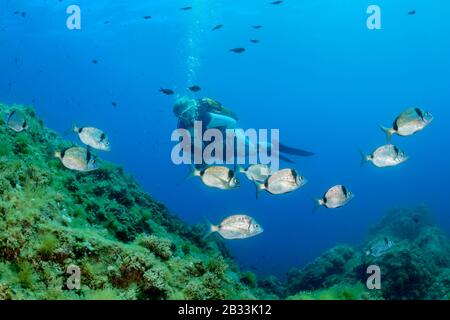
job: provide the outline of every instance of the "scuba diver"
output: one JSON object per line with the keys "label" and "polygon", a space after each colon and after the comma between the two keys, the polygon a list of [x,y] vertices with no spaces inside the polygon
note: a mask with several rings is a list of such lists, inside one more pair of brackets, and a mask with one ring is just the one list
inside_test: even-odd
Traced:
{"label": "scuba diver", "polygon": [[[202,122],[202,130],[205,131],[209,129],[218,129],[224,134],[227,129],[237,129],[238,117],[232,111],[226,108],[220,103],[210,98],[194,99],[186,97],[180,97],[175,103],[173,111],[178,120],[178,129],[186,129],[192,133],[194,128],[194,122],[198,121]],[[304,157],[313,156],[314,153],[300,149],[284,145],[279,142],[279,158],[284,161],[290,163],[296,163],[286,156],[288,155]],[[265,148],[269,151],[271,151],[271,147],[270,143],[266,143]],[[244,139],[247,146],[251,142],[245,137],[241,137]],[[261,144],[258,144],[257,148],[261,148]],[[205,148],[205,144],[203,141],[203,145]]]}

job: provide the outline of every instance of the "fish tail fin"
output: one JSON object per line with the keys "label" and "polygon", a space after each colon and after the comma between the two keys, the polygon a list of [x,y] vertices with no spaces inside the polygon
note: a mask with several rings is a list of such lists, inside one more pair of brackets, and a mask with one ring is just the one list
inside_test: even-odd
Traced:
{"label": "fish tail fin", "polygon": [[62,155],[60,151],[54,151],[53,155],[54,155],[55,158],[61,159]]}
{"label": "fish tail fin", "polygon": [[254,182],[256,189],[256,200],[260,199],[259,198],[259,195],[262,190],[266,190],[264,189],[266,188],[264,183]]}
{"label": "fish tail fin", "polygon": [[314,214],[317,213],[317,210],[320,209],[323,203],[323,200],[321,199],[316,198],[312,197],[311,196],[311,200],[312,200],[314,205],[312,209],[312,213]]}
{"label": "fish tail fin", "polygon": [[361,156],[361,160],[360,165],[361,167],[365,165],[369,160],[370,162],[370,156],[366,154],[360,149],[358,147],[358,152],[359,152]]}
{"label": "fish tail fin", "polygon": [[388,128],[381,125],[380,124],[380,128],[386,135],[387,139],[387,143],[390,143],[393,135],[394,135],[395,131],[393,128]]}
{"label": "fish tail fin", "polygon": [[189,172],[188,173],[185,178],[185,180],[188,180],[192,178],[200,175],[200,170],[199,170],[193,165],[192,165]]}
{"label": "fish tail fin", "polygon": [[219,231],[219,227],[211,223],[208,219],[204,218],[203,217],[206,227],[206,231],[202,238],[204,240],[205,240],[212,234]]}
{"label": "fish tail fin", "polygon": [[236,165],[235,167],[235,171],[241,173],[245,173],[246,171],[246,169],[240,165]]}
{"label": "fish tail fin", "polygon": [[74,123],[73,123],[70,129],[65,130],[64,132],[64,136],[66,136],[72,134],[73,132],[77,132],[78,134],[79,130],[79,127]]}

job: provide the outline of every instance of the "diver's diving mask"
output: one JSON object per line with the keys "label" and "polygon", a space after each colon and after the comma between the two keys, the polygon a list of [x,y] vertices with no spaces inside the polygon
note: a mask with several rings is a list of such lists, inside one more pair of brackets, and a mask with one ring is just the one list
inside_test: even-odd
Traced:
{"label": "diver's diving mask", "polygon": [[175,110],[174,110],[176,115],[180,120],[181,121],[185,123],[192,123],[196,120],[197,120],[199,114],[198,111],[198,103],[196,100],[190,99],[187,101],[185,100],[176,104]]}

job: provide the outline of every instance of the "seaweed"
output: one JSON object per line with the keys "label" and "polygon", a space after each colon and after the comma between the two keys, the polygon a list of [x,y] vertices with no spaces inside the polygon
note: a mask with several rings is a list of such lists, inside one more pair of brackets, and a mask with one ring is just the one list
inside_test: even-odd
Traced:
{"label": "seaweed", "polygon": [[[74,145],[46,127],[32,108],[20,105],[0,105],[1,112],[6,116],[12,109],[21,110],[27,117],[28,129],[20,133],[13,132],[3,123],[0,127],[0,243],[0,299],[88,299],[105,300],[128,299],[150,299],[255,298],[251,288],[240,282],[239,269],[220,240],[216,239],[203,240],[200,229],[188,225],[170,213],[162,203],[156,201],[141,188],[138,183],[119,166],[102,160],[100,169],[89,173],[81,173],[68,170],[52,156],[54,152]],[[66,272],[69,266],[79,267],[81,289],[72,290],[66,286],[70,275]]]}

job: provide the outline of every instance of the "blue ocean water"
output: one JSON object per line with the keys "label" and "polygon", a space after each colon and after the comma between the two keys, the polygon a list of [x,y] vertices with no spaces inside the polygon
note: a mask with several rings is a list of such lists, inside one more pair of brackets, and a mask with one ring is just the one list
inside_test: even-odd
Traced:
{"label": "blue ocean water", "polygon": [[[114,147],[111,152],[100,156],[124,166],[152,196],[166,204],[171,211],[190,223],[200,223],[204,217],[215,223],[232,214],[245,213],[254,217],[264,226],[265,232],[256,238],[226,243],[244,268],[257,267],[258,273],[282,275],[292,267],[301,267],[337,243],[357,244],[365,239],[368,230],[391,207],[425,205],[431,208],[440,226],[450,233],[450,219],[447,206],[449,194],[446,184],[450,177],[449,159],[450,97],[450,26],[447,21],[450,3],[444,0],[353,1],[335,0],[287,0],[276,6],[265,0],[151,0],[44,1],[0,0],[0,102],[34,104],[39,115],[49,127],[63,134],[74,124],[95,126],[107,131]],[[297,159],[296,169],[307,177],[309,183],[299,191],[283,196],[264,194],[256,201],[254,186],[243,178],[241,189],[226,192],[207,189],[198,179],[184,180],[189,167],[173,165],[170,157],[173,144],[170,137],[178,122],[171,111],[176,97],[161,95],[159,87],[172,88],[179,94],[199,98],[206,96],[218,100],[237,114],[242,128],[279,129],[282,143],[316,152],[314,157]],[[368,152],[385,143],[385,137],[377,125],[389,126],[401,111],[417,105],[433,113],[435,120],[428,128],[411,138],[394,137],[393,141],[411,156],[402,166],[383,170],[368,165],[361,168],[358,147]],[[318,197],[334,184],[344,184],[357,196],[348,206],[334,211],[323,209],[313,215],[311,197]],[[70,30],[66,28],[67,7],[74,4],[81,8],[81,30]],[[381,30],[369,30],[366,26],[368,6],[373,4],[381,8]],[[204,89],[194,95],[185,88],[195,84]],[[246,47],[246,53],[236,55],[228,50],[237,47]],[[210,30],[219,23],[225,26],[219,30]],[[249,39],[258,39],[261,43],[251,44]],[[262,29],[252,29],[253,25],[263,25]],[[179,10],[192,5],[192,10]]]}

